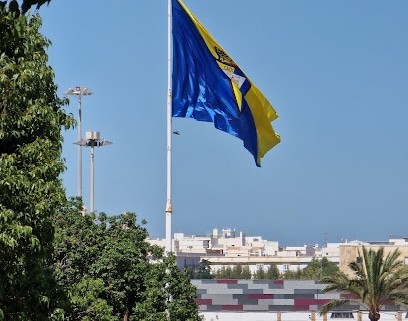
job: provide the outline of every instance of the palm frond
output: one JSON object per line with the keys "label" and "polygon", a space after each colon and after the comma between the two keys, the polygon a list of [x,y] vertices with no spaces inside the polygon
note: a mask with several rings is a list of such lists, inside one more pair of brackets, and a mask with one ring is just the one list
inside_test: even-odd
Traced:
{"label": "palm frond", "polygon": [[344,274],[335,274],[335,275],[324,277],[320,280],[324,283],[327,283],[327,286],[322,290],[323,292],[336,291],[347,291],[349,286],[350,281],[347,278]]}
{"label": "palm frond", "polygon": [[367,248],[364,246],[356,251],[362,262],[350,262],[349,267],[352,272],[352,277],[341,275],[327,276],[321,280],[328,285],[323,290],[323,292],[334,291],[338,291],[354,295],[358,300],[350,298],[346,299],[336,299],[331,301],[322,307],[321,313],[327,312],[347,302],[357,302],[374,313],[378,313],[385,304],[390,300],[394,301],[397,304],[408,306],[408,267],[399,258],[401,254],[398,249],[385,255],[383,246],[376,250]]}
{"label": "palm frond", "polygon": [[334,299],[322,306],[321,310],[319,313],[319,315],[321,315],[329,312],[340,306],[350,302],[350,300],[346,299]]}
{"label": "palm frond", "polygon": [[394,293],[390,295],[389,299],[393,301],[397,304],[404,305],[402,306],[408,307],[408,294],[406,290],[404,292],[398,293]]}

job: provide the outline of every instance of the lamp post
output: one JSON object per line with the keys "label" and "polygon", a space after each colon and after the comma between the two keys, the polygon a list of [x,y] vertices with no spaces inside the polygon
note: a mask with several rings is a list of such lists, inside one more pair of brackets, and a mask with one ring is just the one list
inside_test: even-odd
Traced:
{"label": "lamp post", "polygon": [[82,146],[90,146],[91,148],[91,169],[90,190],[90,212],[94,212],[94,147],[104,146],[113,144],[111,142],[100,138],[100,132],[92,131],[94,132],[86,132],[86,136],[85,139],[82,139],[74,143],[81,147]]}
{"label": "lamp post", "polygon": [[[82,114],[81,110],[82,100],[82,96],[92,95],[93,93],[86,87],[80,87],[78,86],[74,88],[70,88],[63,94],[68,95],[77,96],[78,98],[78,141],[82,141]],[[82,197],[82,152],[81,145],[78,145],[78,187],[77,193],[79,197]]]}

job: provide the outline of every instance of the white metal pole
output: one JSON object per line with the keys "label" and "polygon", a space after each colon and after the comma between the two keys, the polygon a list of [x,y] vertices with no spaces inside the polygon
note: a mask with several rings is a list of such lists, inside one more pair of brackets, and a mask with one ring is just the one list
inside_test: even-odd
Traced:
{"label": "white metal pole", "polygon": [[[64,94],[69,95],[78,96],[78,142],[81,142],[83,138],[82,137],[82,96],[86,95],[90,95],[94,94],[86,87],[82,87],[78,86],[73,88],[69,88]],[[77,179],[77,196],[82,197],[82,145],[78,144],[78,168]]]}
{"label": "white metal pole", "polygon": [[172,11],[172,0],[168,0],[168,83],[167,106],[167,191],[166,214],[166,252],[167,254],[172,252],[172,213],[171,190],[171,177],[171,165],[172,133],[171,127],[172,119],[172,100],[171,77],[171,35],[172,31],[171,29],[172,19],[171,15]]}
{"label": "white metal pole", "polygon": [[90,211],[91,213],[94,212],[94,149],[95,141],[92,141],[91,144],[91,162],[90,187]]}
{"label": "white metal pole", "polygon": [[[78,145],[78,190],[77,192],[79,197],[82,197],[82,146]],[[82,102],[81,98],[82,94],[80,89],[78,97],[78,111],[79,115],[78,122],[78,141],[82,141],[82,115],[81,106]]]}

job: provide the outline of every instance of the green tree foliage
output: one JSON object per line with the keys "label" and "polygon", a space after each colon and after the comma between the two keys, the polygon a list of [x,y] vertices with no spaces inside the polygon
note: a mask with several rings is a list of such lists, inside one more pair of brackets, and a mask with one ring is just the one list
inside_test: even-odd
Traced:
{"label": "green tree foliage", "polygon": [[222,268],[217,270],[215,274],[215,278],[218,279],[232,279],[232,271],[231,267],[228,266],[228,267],[223,266]]}
{"label": "green tree foliage", "polygon": [[240,275],[239,273],[239,278],[242,279],[251,279],[252,277],[252,273],[251,275],[250,269],[248,265],[244,265],[242,268]]}
{"label": "green tree foliage", "polygon": [[321,281],[328,284],[323,292],[334,291],[339,291],[351,294],[355,296],[357,300],[347,299],[335,299],[324,305],[320,313],[327,313],[335,308],[348,302],[353,301],[366,307],[369,312],[369,319],[372,321],[378,321],[380,318],[380,310],[387,302],[392,301],[397,304],[408,305],[408,270],[403,261],[399,260],[400,254],[398,250],[391,252],[385,256],[383,246],[376,250],[368,249],[363,246],[362,251],[358,250],[358,254],[361,259],[361,263],[353,262],[348,264],[353,273],[350,278],[344,274],[340,273],[324,277]]}
{"label": "green tree foliage", "polygon": [[60,176],[64,169],[64,164],[61,158],[62,142],[61,127],[70,128],[74,121],[61,107],[67,102],[57,97],[53,70],[47,65],[48,57],[45,51],[50,42],[40,34],[41,21],[39,17],[18,16],[8,11],[6,6],[0,4],[0,196],[0,320],[47,320],[58,317],[59,294],[53,278],[52,270],[45,268],[52,255],[53,229],[53,222],[57,210],[62,207],[66,200]]}
{"label": "green tree foliage", "polygon": [[253,279],[257,279],[262,280],[268,279],[266,277],[266,273],[263,267],[261,267],[254,273],[253,274]]}
{"label": "green tree foliage", "polygon": [[336,264],[330,261],[325,257],[321,259],[313,258],[311,262],[302,271],[302,278],[312,280],[320,280],[322,277],[339,273],[340,270]]}
{"label": "green tree foliage", "polygon": [[243,266],[240,264],[235,265],[232,269],[232,273],[233,279],[245,279],[242,276],[243,270]]}
{"label": "green tree foliage", "polygon": [[266,279],[271,280],[281,279],[280,278],[280,273],[278,268],[277,268],[276,264],[271,264],[268,268],[266,272]]}
{"label": "green tree foliage", "polygon": [[198,320],[198,306],[194,301],[196,289],[191,285],[188,272],[182,273],[178,270],[174,258],[169,257],[163,260],[163,252],[161,248],[151,245],[145,241],[148,235],[147,230],[142,226],[146,223],[137,224],[135,213],[126,213],[116,216],[108,216],[103,213],[97,215],[93,213],[84,215],[80,214],[81,206],[81,201],[77,199],[70,202],[65,210],[61,211],[56,221],[55,256],[55,265],[59,282],[69,291],[70,306],[66,307],[66,320]]}
{"label": "green tree foliage", "polygon": [[141,303],[137,304],[134,315],[133,321],[139,320],[142,321],[166,321],[164,320],[175,321],[183,320],[190,321],[201,321],[202,317],[198,313],[198,305],[194,300],[196,296],[196,288],[190,283],[190,272],[187,270],[180,272],[176,264],[175,256],[170,256],[164,260],[163,264],[152,264],[150,270],[145,275],[145,283],[147,287],[144,293],[144,298]]}
{"label": "green tree foliage", "polygon": [[215,277],[218,279],[251,279],[252,277],[250,270],[248,265],[244,265],[238,264],[233,267],[234,268],[228,267],[224,267],[216,272]]}
{"label": "green tree foliage", "polygon": [[287,270],[281,275],[282,279],[289,280],[291,280],[296,279],[294,280],[302,279],[302,269],[299,268],[295,270],[297,271]]}
{"label": "green tree foliage", "polygon": [[278,270],[275,265],[275,268],[273,274],[279,278],[280,276],[284,279],[293,279],[316,280],[320,280],[324,276],[333,275],[339,273],[339,269],[337,265],[329,260],[325,257],[321,259],[313,258],[309,264],[305,268],[301,269],[299,267],[296,271],[290,270],[286,271],[280,275]]}
{"label": "green tree foliage", "polygon": [[[248,279],[252,277],[254,279],[265,279],[269,280],[284,279],[290,280],[291,279],[319,280],[321,278],[321,274],[325,275],[332,275],[339,272],[337,265],[325,258],[321,260],[314,258],[304,269],[288,270],[281,274],[275,263],[270,265],[266,268],[260,268],[250,276],[249,267],[245,266],[243,267],[239,264],[233,267],[224,267],[213,274],[216,279]],[[245,267],[245,273],[242,272]]]}
{"label": "green tree foliage", "polygon": [[204,259],[202,259],[198,267],[198,268],[190,270],[190,278],[193,279],[213,279],[214,276],[212,275],[211,270],[210,262],[208,260]]}
{"label": "green tree foliage", "polygon": [[271,265],[267,267],[266,272],[264,268],[260,268],[254,273],[253,274],[253,279],[270,280],[275,280],[280,278],[280,273],[276,265],[277,264],[271,264]]}
{"label": "green tree foliage", "polygon": [[16,15],[17,17],[21,14],[26,14],[31,7],[36,7],[34,8],[39,9],[43,4],[48,3],[48,4],[52,1],[50,0],[24,0],[20,1],[12,0],[7,0],[3,1],[0,1],[0,8],[4,8],[4,9],[9,11]]}

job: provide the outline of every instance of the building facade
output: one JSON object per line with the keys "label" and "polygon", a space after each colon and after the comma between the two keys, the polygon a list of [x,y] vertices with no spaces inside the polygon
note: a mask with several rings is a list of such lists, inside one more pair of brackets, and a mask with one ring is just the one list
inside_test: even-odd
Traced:
{"label": "building facade", "polygon": [[[212,234],[207,236],[187,236],[182,233],[175,233],[173,241],[173,250],[177,258],[177,263],[180,269],[198,267],[202,259],[210,261],[212,272],[228,267],[232,268],[238,264],[249,266],[251,273],[255,273],[259,269],[267,270],[273,263],[281,273],[305,268],[313,259],[320,259],[324,257],[338,266],[343,273],[350,274],[348,264],[358,259],[358,251],[363,246],[375,249],[383,246],[386,254],[396,249],[401,252],[401,258],[408,266],[408,238],[391,238],[385,242],[375,242],[347,241],[340,243],[327,243],[321,247],[317,244],[312,245],[292,246],[279,247],[278,242],[265,240],[260,236],[245,236],[243,232],[236,233],[233,229],[222,229],[220,233],[217,229],[213,229]],[[165,240],[146,240],[149,242],[165,248]]]}
{"label": "building facade", "polygon": [[[301,320],[324,321],[336,319],[361,321],[368,320],[368,313],[363,306],[356,304],[347,304],[327,314],[320,315],[321,306],[333,299],[347,298],[347,294],[336,292],[323,293],[322,290],[326,285],[316,281],[304,280],[192,280],[193,285],[197,287],[197,296],[196,301],[199,305],[200,314],[204,316],[206,321],[214,320],[259,320],[294,321]],[[387,304],[381,312],[381,321],[405,321],[407,314],[406,309],[394,304]]]}

